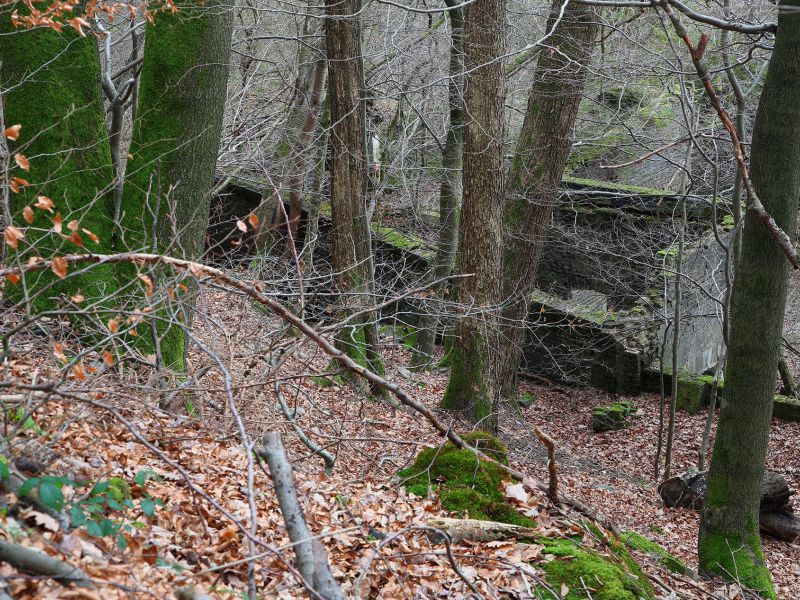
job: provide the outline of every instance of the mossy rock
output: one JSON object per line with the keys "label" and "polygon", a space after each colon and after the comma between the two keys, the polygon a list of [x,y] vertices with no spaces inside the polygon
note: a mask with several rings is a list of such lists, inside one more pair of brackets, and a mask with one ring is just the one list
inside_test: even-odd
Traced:
{"label": "mossy rock", "polygon": [[518,406],[525,410],[535,403],[536,397],[531,393],[525,393],[518,396],[517,401]]}
{"label": "mossy rock", "polygon": [[[653,587],[632,559],[617,562],[592,550],[581,547],[572,539],[557,539],[541,538],[537,540],[544,545],[543,555],[553,557],[550,561],[538,565],[544,570],[546,581],[559,593],[565,585],[569,590],[562,597],[566,600],[637,600],[654,598]],[[551,593],[547,592],[541,598],[555,598]]]}
{"label": "mossy rock", "polygon": [[655,559],[671,571],[676,573],[685,574],[687,570],[686,564],[682,561],[671,554],[659,544],[642,535],[632,531],[626,531],[621,535],[620,540],[630,548],[646,554]]}
{"label": "mossy rock", "polygon": [[705,380],[704,376],[694,377],[680,375],[678,380],[676,404],[677,409],[693,413],[699,412],[705,406],[710,388],[710,384]]}
{"label": "mossy rock", "polygon": [[610,404],[595,407],[592,411],[592,428],[595,433],[606,431],[622,429],[629,425],[628,417],[634,413],[636,409],[636,405],[629,401],[617,401]]}
{"label": "mossy rock", "polygon": [[800,422],[800,402],[797,398],[781,395],[776,395],[774,399],[773,412],[772,414],[773,418],[789,421]]}
{"label": "mossy rock", "polygon": [[[498,465],[478,459],[470,450],[461,450],[449,443],[444,446],[424,449],[420,452],[412,466],[398,473],[408,491],[419,496],[427,496],[430,488],[435,488],[438,492],[443,508],[449,512],[474,519],[498,521],[532,527],[536,525],[534,521],[522,515],[505,500],[502,482],[506,475]],[[504,445],[490,434],[483,432],[473,432],[462,436],[466,443],[480,450],[504,465],[508,465],[508,453]]]}

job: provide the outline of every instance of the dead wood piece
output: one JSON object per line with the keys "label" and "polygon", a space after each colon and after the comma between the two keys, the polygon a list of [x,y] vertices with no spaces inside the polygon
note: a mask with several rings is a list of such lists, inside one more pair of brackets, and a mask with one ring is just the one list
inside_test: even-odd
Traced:
{"label": "dead wood piece", "polygon": [[[680,507],[701,510],[705,501],[707,482],[707,473],[703,472],[689,477],[673,477],[663,482],[659,487],[659,492],[665,504],[670,507]],[[762,495],[760,508],[761,512],[780,512],[788,510],[790,506],[790,498],[793,494],[784,478],[778,473],[771,471],[765,471],[763,476],[761,485]]]}
{"label": "dead wood piece", "polygon": [[62,584],[73,584],[79,587],[95,587],[82,570],[66,562],[33,549],[0,540],[0,560],[24,572],[39,575],[50,577]]}
{"label": "dead wood piece", "polygon": [[175,596],[176,600],[212,600],[211,596],[199,591],[193,587],[183,587],[175,590]]}
{"label": "dead wood piece", "polygon": [[788,512],[761,512],[759,521],[760,529],[763,533],[784,541],[793,542],[800,534],[800,521],[794,513]]}
{"label": "dead wood piece", "polygon": [[345,596],[331,573],[327,556],[320,542],[313,537],[309,529],[300,503],[297,496],[293,475],[293,470],[285,451],[280,432],[269,432],[264,435],[263,445],[257,453],[266,460],[287,531],[293,543],[298,568],[307,586],[318,596],[328,600],[344,600]]}
{"label": "dead wood piece", "polygon": [[[782,540],[792,541],[800,535],[800,520],[793,514],[790,499],[794,492],[790,490],[786,481],[780,474],[772,471],[765,471],[762,481],[761,489],[762,493],[760,509],[760,528],[763,533]],[[705,501],[707,484],[707,474],[703,472],[690,477],[674,477],[663,482],[659,487],[659,492],[666,506],[689,508],[695,510],[702,510]]]}
{"label": "dead wood piece", "polygon": [[457,543],[465,540],[477,542],[483,542],[514,539],[533,538],[539,533],[534,529],[522,526],[498,522],[470,519],[440,518],[428,519],[427,526],[447,532],[453,542]]}

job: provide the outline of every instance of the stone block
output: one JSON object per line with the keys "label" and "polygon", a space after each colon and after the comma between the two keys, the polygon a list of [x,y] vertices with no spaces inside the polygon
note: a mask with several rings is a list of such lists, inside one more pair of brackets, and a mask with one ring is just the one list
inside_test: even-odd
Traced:
{"label": "stone block", "polygon": [[772,417],[786,421],[800,422],[800,402],[797,398],[780,395],[776,395],[774,401]]}

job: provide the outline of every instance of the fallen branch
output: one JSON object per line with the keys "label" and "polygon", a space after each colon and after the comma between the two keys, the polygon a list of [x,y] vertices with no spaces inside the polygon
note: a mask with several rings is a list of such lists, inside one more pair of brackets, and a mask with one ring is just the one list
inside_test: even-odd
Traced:
{"label": "fallen branch", "polygon": [[5,541],[0,540],[0,561],[5,562],[14,567],[27,573],[49,577],[65,585],[73,584],[79,587],[90,588],[95,586],[82,570],[66,562],[38,551]]}
{"label": "fallen branch", "polygon": [[427,524],[431,527],[446,532],[454,543],[458,543],[464,540],[479,542],[484,542],[513,539],[531,539],[541,534],[537,530],[523,526],[498,522],[472,519],[460,519],[440,517],[428,519]]}
{"label": "fallen branch", "polygon": [[534,425],[534,433],[547,449],[548,457],[548,469],[549,473],[548,494],[549,499],[556,505],[558,502],[558,482],[557,467],[555,455],[555,443],[553,439],[536,425]]}
{"label": "fallen branch", "polygon": [[[281,385],[280,380],[277,376],[277,369],[274,384],[274,389],[281,411],[292,427],[299,439],[312,453],[320,456],[323,460],[325,464],[325,472],[329,477],[332,473],[335,462],[335,459],[331,453],[315,442],[308,437],[303,429],[299,425],[296,420],[295,414],[290,409],[281,390]],[[273,368],[275,368],[275,362],[273,361]]]}
{"label": "fallen branch", "polygon": [[257,452],[267,462],[287,531],[293,543],[298,568],[308,586],[313,588],[319,596],[327,600],[344,600],[344,596],[338,584],[330,571],[327,555],[318,539],[314,539],[309,529],[296,493],[292,467],[285,452],[280,432],[269,432],[264,436],[263,445]]}

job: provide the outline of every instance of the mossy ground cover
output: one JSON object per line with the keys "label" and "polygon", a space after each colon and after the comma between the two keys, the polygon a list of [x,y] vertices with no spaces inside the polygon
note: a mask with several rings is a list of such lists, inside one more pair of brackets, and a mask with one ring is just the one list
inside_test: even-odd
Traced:
{"label": "mossy ground cover", "polygon": [[[618,540],[610,540],[608,556],[582,545],[580,537],[555,539],[543,536],[528,541],[543,546],[541,557],[534,565],[543,570],[548,585],[536,588],[535,597],[545,600],[560,598],[567,600],[629,600],[650,599],[654,597],[652,586],[623,543]],[[420,453],[412,466],[398,473],[410,493],[425,497],[431,488],[438,493],[444,509],[458,516],[535,527],[535,522],[523,515],[505,500],[502,483],[505,476],[502,470],[492,463],[478,460],[470,450],[460,450],[450,443],[440,447],[427,448]],[[504,445],[488,433],[474,432],[463,436],[464,440],[504,464],[508,465],[508,454]],[[602,539],[606,539],[596,527],[589,526]],[[562,595],[557,597],[552,590]]]}
{"label": "mossy ground cover", "polygon": [[[497,521],[531,527],[535,526],[535,521],[521,514],[505,500],[502,482],[507,477],[497,465],[480,460],[470,450],[461,450],[449,443],[440,447],[423,449],[412,466],[398,473],[409,492],[422,497],[427,496],[430,488],[438,493],[444,509],[459,516],[476,519]],[[463,436],[465,441],[503,464],[508,465],[508,454],[504,445],[488,433],[473,432]]]}
{"label": "mossy ground cover", "polygon": [[[654,597],[653,589],[646,577],[619,541],[612,548],[615,557],[606,557],[595,551],[581,546],[578,541],[567,538],[561,539],[539,538],[538,542],[544,545],[543,554],[548,560],[539,565],[545,571],[547,583],[560,593],[563,600],[638,600],[642,598],[650,599]],[[539,597],[543,599],[557,598],[550,591],[539,589]]]}
{"label": "mossy ground cover", "polygon": [[642,535],[632,531],[626,531],[621,535],[620,540],[627,546],[632,549],[647,555],[655,559],[673,572],[682,574],[686,573],[687,568],[685,563],[671,554],[659,544]]}

